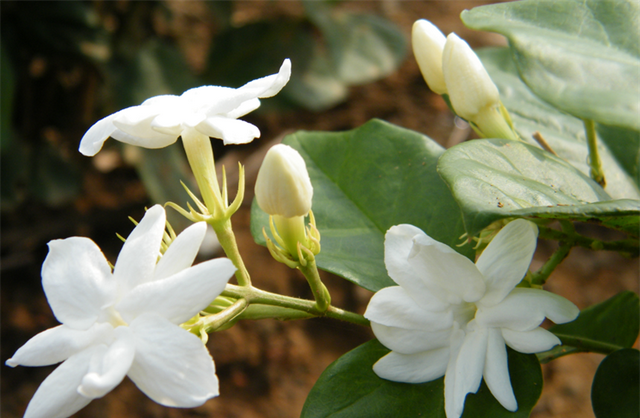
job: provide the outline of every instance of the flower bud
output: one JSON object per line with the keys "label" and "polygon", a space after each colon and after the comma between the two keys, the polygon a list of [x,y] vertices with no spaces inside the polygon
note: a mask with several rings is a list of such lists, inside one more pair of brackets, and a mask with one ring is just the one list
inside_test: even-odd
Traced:
{"label": "flower bud", "polygon": [[296,150],[284,144],[278,144],[271,148],[267,153],[258,174],[255,187],[255,196],[258,204],[263,211],[271,215],[277,215],[287,218],[307,215],[311,208],[313,190],[304,160]]}
{"label": "flower bud", "polygon": [[450,101],[456,113],[461,117],[469,121],[475,122],[476,116],[483,110],[500,105],[499,92],[480,60],[466,42],[453,33],[447,36],[442,59],[444,78],[448,91]]}
{"label": "flower bud", "polygon": [[424,19],[420,19],[415,22],[412,29],[412,44],[414,55],[424,79],[431,90],[440,95],[447,94],[447,88],[443,74],[442,65],[442,57],[446,39],[443,33],[435,26],[430,22]]}

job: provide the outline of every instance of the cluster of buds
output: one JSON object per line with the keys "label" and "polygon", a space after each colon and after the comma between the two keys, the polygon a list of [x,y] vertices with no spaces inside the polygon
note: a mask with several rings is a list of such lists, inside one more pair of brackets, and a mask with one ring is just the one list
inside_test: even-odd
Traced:
{"label": "cluster of buds", "polygon": [[421,19],[414,23],[412,31],[412,44],[415,57],[424,78],[431,90],[443,96],[454,112],[460,117],[466,120],[480,136],[510,139],[519,139],[513,127],[508,113],[501,102],[498,90],[478,57],[466,42],[453,33],[446,37],[439,29],[427,20]]}
{"label": "cluster of buds", "polygon": [[[283,144],[278,144],[270,149],[267,153],[258,174],[255,187],[255,197],[260,208],[270,216],[270,228],[277,245],[265,235],[268,248],[275,259],[293,268],[305,264],[320,252],[320,235],[315,225],[315,221],[311,208],[313,190],[304,159],[295,149]],[[305,218],[309,214],[309,225],[305,225]]]}

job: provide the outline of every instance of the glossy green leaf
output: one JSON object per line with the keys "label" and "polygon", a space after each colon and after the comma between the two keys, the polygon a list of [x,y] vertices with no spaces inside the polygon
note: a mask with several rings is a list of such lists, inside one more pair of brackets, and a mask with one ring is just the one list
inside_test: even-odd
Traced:
{"label": "glossy green leaf", "polygon": [[[584,220],[610,216],[628,216],[637,217],[640,213],[640,201],[612,201],[599,185],[565,161],[539,148],[517,141],[498,139],[484,139],[463,143],[446,151],[438,163],[438,171],[451,189],[462,210],[466,229],[470,236],[474,236],[494,221],[510,217],[554,217]],[[596,202],[609,202],[592,205]]]}
{"label": "glossy green leaf", "polygon": [[[610,346],[611,350],[631,347],[638,336],[640,328],[640,304],[638,296],[634,292],[625,291],[605,301],[582,310],[579,316],[575,321],[565,324],[561,324],[551,327],[550,331],[562,338],[567,337],[574,339],[582,339],[587,343],[594,342],[598,344],[603,343]],[[574,352],[585,351],[583,347],[575,347],[567,345],[556,347],[547,352],[538,354],[538,358],[543,362]]]}
{"label": "glossy green leaf", "polygon": [[[286,137],[284,143],[296,148],[305,159],[314,189],[313,210],[321,236],[322,251],[317,257],[318,266],[348,279],[363,287],[373,291],[395,284],[387,275],[383,260],[384,235],[391,226],[403,223],[413,224],[434,238],[451,246],[471,258],[474,253],[470,246],[455,247],[464,232],[460,212],[449,191],[436,172],[436,161],[444,150],[437,144],[423,135],[379,120],[373,120],[356,129],[344,132],[299,132]],[[256,241],[264,243],[262,227],[268,224],[266,215],[254,204],[252,212],[252,232]]]}
{"label": "glossy green leaf", "polygon": [[[520,78],[516,67],[507,48],[487,48],[476,51],[499,89],[502,102],[509,111],[516,129],[523,139],[534,145],[533,132],[538,131],[556,153],[584,174],[589,176],[588,155],[584,125],[580,119],[559,111],[533,94]],[[638,160],[640,153],[640,134],[634,131],[597,125],[600,138],[598,146],[607,184],[605,191],[614,199],[640,199],[640,192],[638,188]]]}
{"label": "glossy green leaf", "polygon": [[465,24],[473,29],[497,32],[507,36],[518,69],[523,79],[536,94],[556,107],[582,119],[590,119],[608,125],[625,127],[640,130],[640,52],[640,3],[634,0],[526,0],[479,7],[462,13],[461,17]]}
{"label": "glossy green leaf", "polygon": [[640,351],[633,349],[624,349],[615,352],[606,357],[599,366],[594,377],[591,394],[593,410],[597,418],[637,418],[640,414]]}
{"label": "glossy green leaf", "polygon": [[[420,384],[409,384],[387,381],[376,376],[372,369],[373,364],[390,351],[376,340],[372,340],[346,354],[333,363],[324,371],[309,394],[302,411],[301,418],[355,418],[368,417],[385,418],[408,417],[445,418],[444,407],[444,378]],[[506,410],[495,400],[483,382],[477,394],[471,394],[467,396],[463,418],[505,418],[528,417],[542,390],[542,377],[539,364],[534,356],[521,354],[509,349],[508,354],[509,367],[512,383],[519,408],[513,413]]]}

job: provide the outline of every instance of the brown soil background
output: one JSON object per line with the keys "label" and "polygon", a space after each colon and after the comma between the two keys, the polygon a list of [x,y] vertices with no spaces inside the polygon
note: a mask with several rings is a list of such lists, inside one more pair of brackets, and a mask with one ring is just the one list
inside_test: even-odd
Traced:
{"label": "brown soil background", "polygon": [[[127,379],[107,396],[93,402],[74,416],[99,418],[142,417],[166,418],[197,417],[287,418],[298,417],[307,394],[322,371],[335,359],[373,337],[368,330],[333,320],[315,319],[286,323],[270,320],[240,323],[228,330],[211,335],[208,346],[215,360],[221,384],[221,395],[198,408],[184,410],[161,407],[147,398]],[[2,361],[6,359],[31,336],[56,324],[42,291],[39,272],[48,240],[76,235],[93,237],[113,263],[121,245],[113,233],[131,230],[127,215],[139,219],[149,200],[133,169],[123,164],[108,175],[90,167],[85,176],[83,194],[72,204],[56,209],[33,203],[2,213]],[[300,129],[334,131],[354,128],[375,117],[424,133],[448,147],[466,138],[469,132],[455,128],[453,118],[441,98],[428,90],[410,53],[401,67],[389,77],[371,84],[351,88],[348,101],[328,111],[317,114],[301,110],[261,115],[250,120],[262,129],[262,138],[250,146],[238,147],[227,153],[222,162],[232,168],[238,159],[247,165],[247,193],[244,206],[233,220],[241,249],[256,287],[300,297],[311,297],[303,277],[272,260],[266,249],[255,244],[248,230],[250,205],[255,174],[266,148],[286,134]],[[625,289],[638,292],[639,265],[637,259],[626,259],[616,254],[575,249],[551,277],[547,288],[566,297],[582,308],[602,301]],[[542,397],[531,415],[536,418],[593,418],[590,402],[590,388],[594,373],[603,355],[580,354],[562,358],[542,367],[545,381]],[[399,25],[408,37],[412,23],[419,18],[429,19],[446,33],[454,31],[474,46],[506,44],[501,36],[470,31],[459,21],[459,12],[483,3],[466,1],[389,1],[381,2],[348,2],[341,7],[378,13]],[[53,367],[12,369],[2,366],[2,417],[21,417],[31,396]],[[194,2],[170,2],[171,7],[185,15],[184,26],[178,35],[191,66],[198,67],[208,22],[197,19],[201,4]],[[363,313],[371,294],[335,276],[324,274],[335,306]],[[238,20],[282,14],[302,13],[297,2],[236,2]],[[553,243],[541,242],[532,267],[538,269],[554,249]],[[603,234],[598,230],[585,225],[584,234]],[[82,133],[66,140],[75,148]]]}

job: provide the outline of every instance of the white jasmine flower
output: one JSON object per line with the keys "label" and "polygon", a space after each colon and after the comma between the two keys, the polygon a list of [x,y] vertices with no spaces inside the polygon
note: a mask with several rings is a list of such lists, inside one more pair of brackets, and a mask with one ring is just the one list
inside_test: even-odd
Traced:
{"label": "white jasmine flower", "polygon": [[230,260],[222,258],[208,261],[191,267],[206,230],[206,223],[193,224],[176,238],[159,261],[160,247],[165,226],[165,210],[157,205],[150,209],[125,242],[112,272],[107,260],[94,242],[87,238],[77,237],[51,241],[42,270],[43,288],[55,316],[63,324],[38,334],[21,347],[6,364],[10,366],[43,366],[63,362],[40,386],[27,407],[25,418],[63,418],[72,415],[94,399],[102,397],[120,383],[126,374],[148,397],[163,405],[178,407],[195,407],[218,395],[218,381],[213,360],[200,339],[179,326],[203,309],[221,293],[235,269]]}
{"label": "white jasmine flower", "polygon": [[466,394],[477,392],[483,377],[492,394],[508,410],[517,411],[517,403],[512,389],[508,370],[506,346],[523,353],[533,353],[547,350],[561,342],[556,336],[539,326],[546,317],[557,323],[569,322],[577,317],[579,310],[574,304],[559,296],[543,290],[515,287],[525,275],[535,250],[537,234],[536,225],[524,220],[517,220],[510,223],[498,233],[475,263],[411,225],[396,225],[387,232],[385,242],[385,263],[390,277],[399,285],[382,289],[374,295],[365,313],[377,338],[392,351],[373,365],[377,376],[393,381],[419,383],[433,380],[445,375],[445,410],[448,418],[458,418],[462,415]]}
{"label": "white jasmine flower", "polygon": [[288,81],[291,73],[291,63],[287,58],[283,63],[278,73],[254,80],[237,89],[218,86],[204,86],[188,90],[179,96],[171,95],[163,95],[150,98],[138,106],[129,107],[104,118],[97,122],[86,132],[81,141],[79,151],[84,155],[93,156],[101,149],[104,142],[110,137],[122,142],[146,148],[162,148],[174,143],[183,132],[191,128],[206,136],[222,139],[225,144],[242,144],[247,143],[260,136],[260,131],[255,125],[236,119],[260,107],[260,98],[272,97],[280,91]]}
{"label": "white jasmine flower", "polygon": [[279,144],[274,146],[267,152],[257,176],[255,191],[256,200],[261,209],[271,215],[278,215],[288,218],[296,216],[306,216],[311,209],[313,190],[304,159],[294,148],[284,144]]}
{"label": "white jasmine flower", "polygon": [[446,38],[442,32],[428,20],[420,19],[415,22],[412,28],[412,46],[415,58],[425,81],[433,92],[441,95],[447,93],[447,87],[445,83],[442,66],[442,56],[446,40]]}

